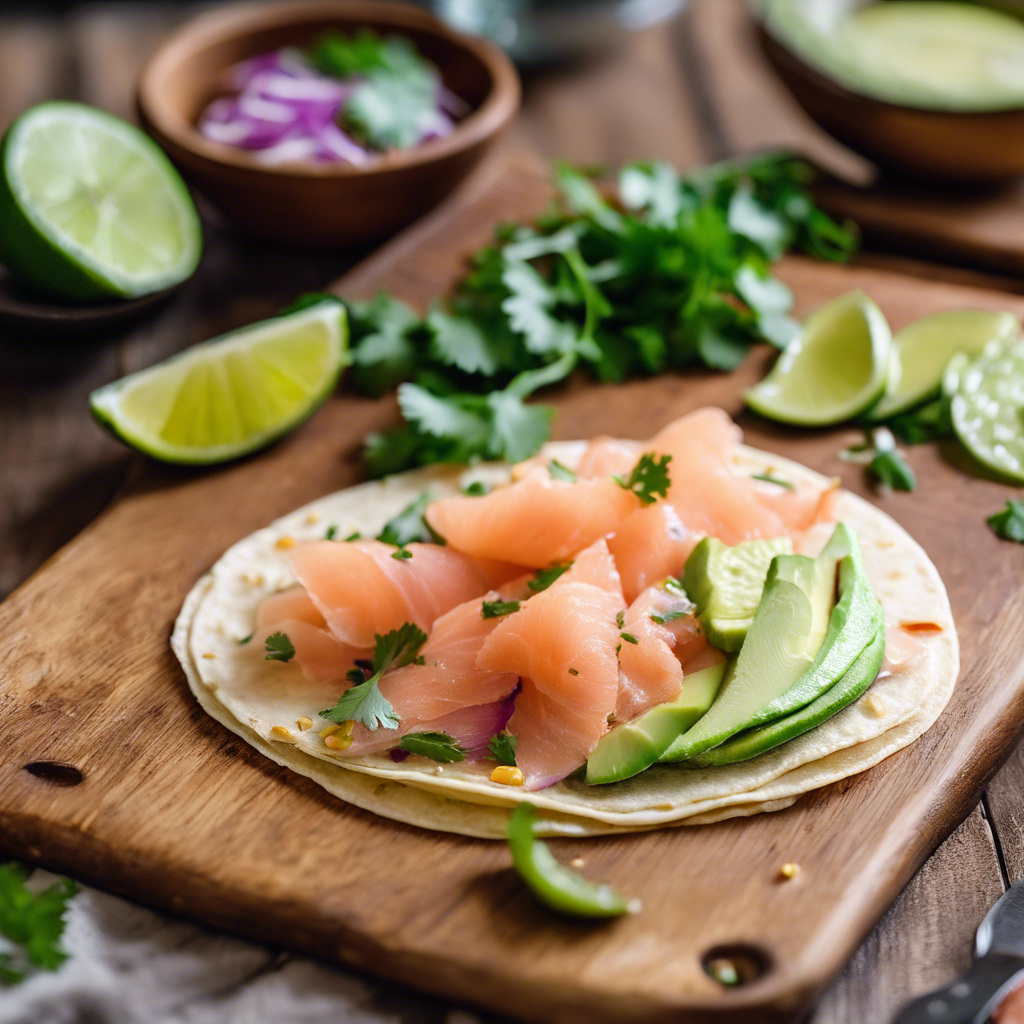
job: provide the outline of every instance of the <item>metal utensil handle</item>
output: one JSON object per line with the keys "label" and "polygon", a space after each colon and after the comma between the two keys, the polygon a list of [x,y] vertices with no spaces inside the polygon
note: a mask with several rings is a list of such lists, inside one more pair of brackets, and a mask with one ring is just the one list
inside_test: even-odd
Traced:
{"label": "metal utensil handle", "polygon": [[894,1019],[893,1024],[984,1024],[1004,993],[1018,976],[1024,974],[1024,960],[1018,957],[992,953],[977,959],[967,973],[946,987],[923,996],[906,1005]]}

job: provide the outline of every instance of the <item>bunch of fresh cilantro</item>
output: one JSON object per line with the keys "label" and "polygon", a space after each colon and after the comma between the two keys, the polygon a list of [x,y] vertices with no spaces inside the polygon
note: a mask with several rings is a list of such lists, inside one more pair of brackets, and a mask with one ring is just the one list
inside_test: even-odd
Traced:
{"label": "bunch of fresh cilantro", "polygon": [[664,163],[625,166],[611,198],[583,173],[563,167],[557,172],[558,198],[533,226],[503,226],[494,244],[475,254],[470,270],[446,305],[436,304],[423,319],[399,301],[382,293],[371,302],[350,304],[354,387],[375,396],[396,387],[405,426],[367,438],[365,457],[368,473],[376,477],[417,465],[485,459],[521,460],[535,453],[548,436],[553,409],[524,401],[538,389],[561,381],[580,366],[605,383],[699,365],[727,371],[736,368],[754,343],[766,340],[783,348],[798,328],[788,315],[793,299],[788,287],[770,275],[771,264],[791,248],[836,261],[852,256],[856,236],[815,207],[807,190],[811,168],[791,157],[769,153],[744,162],[714,165],[683,178]]}

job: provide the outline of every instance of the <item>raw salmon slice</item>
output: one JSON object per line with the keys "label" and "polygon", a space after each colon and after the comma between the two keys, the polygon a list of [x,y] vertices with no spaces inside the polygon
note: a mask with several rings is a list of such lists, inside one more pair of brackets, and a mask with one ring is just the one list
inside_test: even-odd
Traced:
{"label": "raw salmon slice", "polygon": [[618,567],[626,600],[633,602],[648,588],[667,577],[680,575],[690,554],[700,539],[700,534],[690,531],[683,523],[675,507],[662,500],[637,511],[627,518],[609,539],[608,544]]}
{"label": "raw salmon slice", "polygon": [[643,452],[642,442],[604,436],[600,436],[590,441],[575,471],[579,479],[589,479],[616,475],[628,477]]}
{"label": "raw salmon slice", "polygon": [[684,665],[710,649],[692,612],[693,606],[680,589],[655,586],[647,589],[631,604],[625,618],[623,633],[636,639],[636,643],[624,641],[619,651],[620,688],[615,710],[616,721],[627,722],[656,706],[674,700],[679,696],[684,675]]}
{"label": "raw salmon slice", "polygon": [[[485,641],[499,624],[500,618],[482,618],[483,600],[509,599],[510,590],[521,586],[518,581],[507,588],[461,604],[438,619],[420,652],[424,664],[410,664],[385,674],[379,682],[380,693],[390,701],[401,723],[397,730],[379,729],[372,731],[357,723],[353,731],[353,743],[345,753],[355,755],[388,748],[397,744],[399,738],[407,732],[450,731],[437,726],[438,721],[468,708],[493,704],[509,697],[519,683],[517,673],[501,667],[495,670],[478,668],[477,658]],[[458,727],[470,728],[472,716],[462,716]]]}
{"label": "raw salmon slice", "polygon": [[326,622],[306,592],[301,587],[265,598],[257,610],[256,629],[252,640],[253,646],[263,651],[267,637],[276,632],[281,632],[288,636],[295,650],[294,660],[308,679],[327,682],[343,679],[356,658],[366,657],[367,649],[353,647],[342,643],[327,629]]}
{"label": "raw salmon slice", "polygon": [[520,565],[541,568],[569,558],[598,539],[610,533],[639,506],[637,498],[608,477],[574,482],[553,479],[545,466],[532,468],[520,481],[500,488],[483,497],[462,496],[438,500],[427,506],[426,517],[428,524],[445,539],[450,547],[477,557],[500,558]]}
{"label": "raw salmon slice", "polygon": [[[522,680],[509,728],[517,738],[517,763],[524,773],[526,789],[540,789],[566,776],[584,763],[608,727],[608,718],[614,711],[619,687],[616,648],[620,641],[616,616],[625,606],[611,559],[603,543],[580,555],[569,572],[544,591],[526,601],[517,612],[503,619],[484,643],[476,662],[481,669],[514,671]],[[583,580],[603,579],[607,587]]]}
{"label": "raw salmon slice", "polygon": [[458,605],[480,595],[522,573],[522,568],[489,559],[471,557],[445,546],[411,543],[406,548],[410,558],[394,559],[397,548],[372,539],[349,542],[317,541],[297,546],[291,554],[292,569],[337,639],[353,647],[372,648],[375,634],[384,634],[410,621],[429,632],[436,619]]}

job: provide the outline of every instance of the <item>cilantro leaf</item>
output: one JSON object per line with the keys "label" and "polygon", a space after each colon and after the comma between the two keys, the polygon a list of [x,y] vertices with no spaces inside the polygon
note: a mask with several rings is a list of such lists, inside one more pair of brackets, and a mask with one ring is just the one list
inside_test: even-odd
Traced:
{"label": "cilantro leaf", "polygon": [[664,624],[668,622],[677,620],[685,617],[690,613],[683,610],[666,611],[662,614],[649,614],[649,619],[657,624]]}
{"label": "cilantro leaf", "polygon": [[325,532],[325,540],[333,540],[337,534],[338,528],[336,524],[331,524]]}
{"label": "cilantro leaf", "polygon": [[658,457],[650,453],[646,453],[641,456],[628,478],[613,477],[619,485],[635,494],[644,505],[654,504],[658,497],[666,497],[670,486],[668,466],[672,459],[671,454]]}
{"label": "cilantro leaf", "polygon": [[483,601],[481,608],[481,618],[486,619],[496,618],[519,611],[520,606],[520,601],[509,601],[496,600],[492,601]]}
{"label": "cilantro leaf", "polygon": [[622,632],[620,635],[621,639],[631,644],[635,645],[639,644],[639,639],[633,634],[626,632]]}
{"label": "cilantro leaf", "polygon": [[280,661],[285,663],[290,661],[295,656],[295,648],[287,635],[279,631],[268,636],[265,642],[266,660]]}
{"label": "cilantro leaf", "polygon": [[528,581],[527,585],[530,590],[534,592],[540,592],[545,590],[549,587],[563,574],[572,566],[572,562],[553,565],[547,568],[538,570],[535,575],[534,579]]}
{"label": "cilantro leaf", "polygon": [[906,444],[918,444],[942,439],[950,435],[953,429],[948,402],[940,397],[914,410],[895,416],[886,423],[892,433]]}
{"label": "cilantro leaf", "polygon": [[1004,509],[989,517],[987,521],[995,534],[1003,539],[1024,543],[1024,501],[1008,500]]}
{"label": "cilantro leaf", "polygon": [[548,468],[551,478],[566,482],[576,482],[577,478],[576,473],[557,460],[552,459],[548,464]]}
{"label": "cilantro leaf", "polygon": [[913,491],[916,487],[916,476],[904,460],[899,451],[894,448],[889,450],[879,452],[873,457],[868,465],[868,472],[877,479],[880,484],[901,491]]}
{"label": "cilantro leaf", "polygon": [[435,359],[443,364],[456,367],[466,373],[492,376],[508,364],[509,359],[499,336],[493,331],[488,331],[481,322],[468,316],[447,314],[438,308],[432,308],[425,321],[432,334],[431,351]]}
{"label": "cilantro leaf", "polygon": [[320,717],[339,724],[349,720],[360,722],[371,732],[380,727],[395,729],[401,723],[392,705],[380,692],[378,684],[381,677],[392,667],[399,668],[414,662],[426,640],[426,634],[412,622],[406,624],[384,635],[375,634],[375,647],[371,664],[372,675],[363,682],[353,686],[342,695],[333,707],[320,711]]}
{"label": "cilantro leaf", "polygon": [[403,302],[381,293],[368,303],[348,303],[352,339],[351,346],[353,383],[357,391],[374,397],[378,397],[413,376],[421,358],[422,346],[416,343],[421,323],[415,313]]}
{"label": "cilantro leaf", "polygon": [[486,496],[490,490],[489,486],[483,481],[479,480],[475,480],[466,485],[462,490],[463,494],[467,496]]}
{"label": "cilantro leaf", "polygon": [[531,353],[542,355],[553,353],[560,354],[573,348],[578,334],[574,326],[555,316],[552,311],[558,295],[539,273],[526,261],[507,260],[502,275],[502,282],[509,292],[501,304],[513,330],[523,335],[526,348]]}
{"label": "cilantro leaf", "polygon": [[458,762],[464,760],[467,752],[449,734],[442,732],[426,732],[424,733],[408,733],[401,738],[399,745],[401,749],[430,759],[439,762],[447,763]]}
{"label": "cilantro leaf", "polygon": [[425,510],[431,499],[429,493],[425,492],[420,495],[387,523],[377,539],[385,543],[394,545],[401,548],[412,542],[428,543],[444,545],[446,541],[430,527],[425,518]]}
{"label": "cilantro leaf", "polygon": [[494,736],[488,743],[489,754],[485,755],[485,759],[495,761],[502,765],[515,766],[516,760],[517,737],[505,731]]}
{"label": "cilantro leaf", "polygon": [[493,392],[486,397],[490,417],[491,435],[487,449],[487,457],[501,459],[511,462],[519,462],[535,454],[550,436],[554,409],[544,405],[524,403],[520,397],[507,390]]}
{"label": "cilantro leaf", "polygon": [[25,978],[35,968],[54,970],[68,957],[61,945],[65,924],[64,918],[69,900],[78,892],[75,882],[62,878],[41,892],[35,892],[27,885],[31,870],[16,863],[2,863],[0,867],[0,934],[14,946],[0,953],[0,983],[13,984]]}

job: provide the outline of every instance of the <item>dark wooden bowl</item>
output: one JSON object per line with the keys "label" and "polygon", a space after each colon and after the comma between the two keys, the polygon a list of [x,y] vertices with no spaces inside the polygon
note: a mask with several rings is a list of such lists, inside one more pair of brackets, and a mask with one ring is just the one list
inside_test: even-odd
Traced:
{"label": "dark wooden bowl", "polygon": [[[194,186],[234,222],[254,234],[291,245],[312,248],[337,248],[382,239],[402,228],[440,201],[465,178],[515,115],[520,101],[520,81],[508,57],[489,41],[457,33],[420,8],[384,0],[295,0],[271,5],[235,5],[200,16],[173,35],[145,66],[138,83],[137,100],[142,122]],[[438,67],[446,86],[472,107],[450,135],[410,149],[386,153],[365,168],[334,164],[298,163],[267,167],[243,150],[205,139],[194,126],[201,112],[221,92],[225,69],[247,58],[285,46],[305,45],[327,30],[351,31],[363,27],[407,37]]]}
{"label": "dark wooden bowl", "polygon": [[854,151],[862,154],[888,173],[905,178],[927,179],[932,184],[993,185],[1024,175],[1024,109],[983,112],[945,112],[897,105],[854,93],[813,68],[778,41],[759,22],[757,32],[762,52],[798,104],[821,128]]}

